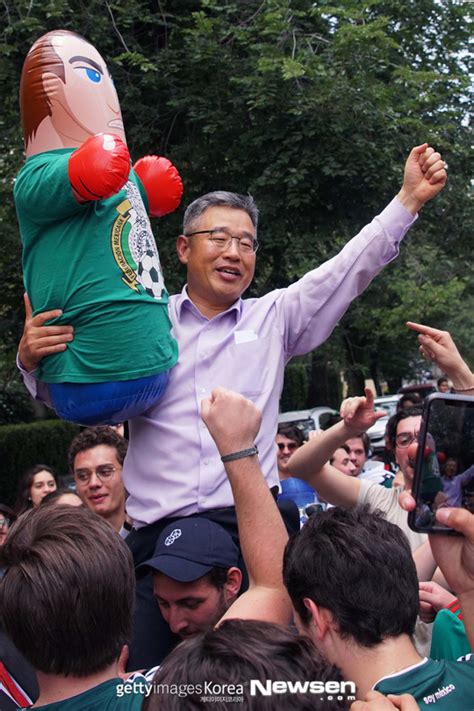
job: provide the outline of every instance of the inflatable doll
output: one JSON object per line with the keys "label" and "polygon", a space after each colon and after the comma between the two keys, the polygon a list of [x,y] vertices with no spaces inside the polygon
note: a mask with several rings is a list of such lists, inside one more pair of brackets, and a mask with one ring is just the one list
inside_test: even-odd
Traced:
{"label": "inflatable doll", "polygon": [[36,375],[47,384],[52,404],[60,417],[85,424],[117,423],[138,415],[156,402],[166,388],[169,371],[178,359],[167,311],[168,296],[163,279],[158,254],[147,213],[159,217],[177,208],[182,194],[182,184],[178,172],[167,159],[147,155],[131,167],[117,94],[103,58],[83,37],[69,31],[57,30],[44,35],[31,47],[23,67],[20,91],[21,114],[27,160],[17,177],[14,194],[23,245],[23,267],[25,286],[35,313],[61,308],[62,316],[51,323],[72,324],[75,337],[66,350],[43,359]]}

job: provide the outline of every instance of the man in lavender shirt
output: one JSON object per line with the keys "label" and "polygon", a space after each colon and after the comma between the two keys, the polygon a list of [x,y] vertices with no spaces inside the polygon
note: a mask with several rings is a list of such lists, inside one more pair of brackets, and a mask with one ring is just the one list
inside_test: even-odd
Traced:
{"label": "man in lavender shirt", "polygon": [[[252,400],[263,413],[262,425],[256,443],[263,473],[270,487],[279,485],[274,442],[285,365],[293,356],[308,353],[326,340],[353,300],[366,288],[381,269],[398,255],[400,242],[422,206],[442,189],[447,179],[444,160],[434,149],[425,144],[414,148],[406,161],[403,186],[395,199],[337,255],[286,289],[275,290],[260,298],[241,300],[252,280],[255,268],[258,212],[252,198],[224,192],[211,193],[195,201],[185,211],[183,233],[177,240],[178,259],[187,266],[187,283],[180,294],[170,297],[169,312],[179,349],[179,361],[171,372],[168,389],[158,404],[144,415],[129,422],[130,444],[122,475],[129,494],[127,513],[135,521],[135,530],[128,537],[137,565],[151,556],[160,531],[174,518],[192,515],[206,515],[235,533],[235,516],[230,486],[214,442],[199,415],[201,402],[219,385],[239,392]],[[34,316],[28,311],[19,351],[19,364],[32,397],[45,399],[42,384],[34,379],[34,371],[42,357],[64,349],[73,336],[71,327],[44,325],[59,312],[52,311]],[[136,628],[140,637],[152,630],[149,618]],[[146,667],[150,658],[131,655],[133,662]]]}

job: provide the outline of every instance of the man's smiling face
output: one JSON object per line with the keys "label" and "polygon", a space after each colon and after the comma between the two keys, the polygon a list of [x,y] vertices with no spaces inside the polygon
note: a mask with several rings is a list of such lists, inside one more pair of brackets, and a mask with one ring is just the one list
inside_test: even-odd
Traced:
{"label": "man's smiling face", "polygon": [[[227,309],[243,294],[250,284],[254,274],[256,257],[255,252],[246,253],[241,251],[235,239],[226,249],[218,249],[209,239],[209,234],[199,234],[188,237],[182,235],[178,238],[177,247],[180,261],[187,266],[187,279],[189,296],[202,313],[209,317]],[[256,233],[251,218],[244,210],[221,206],[207,208],[187,231],[191,233],[225,227],[234,237],[255,239]]]}

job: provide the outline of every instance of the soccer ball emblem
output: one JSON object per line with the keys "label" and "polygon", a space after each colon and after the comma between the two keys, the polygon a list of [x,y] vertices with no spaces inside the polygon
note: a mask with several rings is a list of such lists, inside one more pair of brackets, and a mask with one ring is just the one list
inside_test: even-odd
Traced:
{"label": "soccer ball emblem", "polygon": [[162,278],[159,267],[159,263],[155,254],[152,250],[148,249],[143,256],[138,265],[138,272],[137,277],[139,282],[143,287],[146,293],[152,297],[157,299],[161,297],[163,285]]}

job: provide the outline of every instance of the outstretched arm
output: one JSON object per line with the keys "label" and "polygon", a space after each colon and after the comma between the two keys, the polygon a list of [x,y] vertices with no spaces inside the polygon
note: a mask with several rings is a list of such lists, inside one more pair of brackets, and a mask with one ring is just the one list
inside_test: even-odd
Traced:
{"label": "outstretched arm", "polygon": [[403,185],[398,194],[381,213],[368,224],[333,257],[308,273],[280,293],[276,305],[282,327],[286,358],[304,354],[315,348],[327,339],[353,300],[364,291],[371,282],[386,265],[398,256],[402,239],[415,220],[417,209],[439,192],[446,182],[445,161],[427,144],[413,148],[406,162]]}
{"label": "outstretched arm", "polygon": [[288,468],[292,473],[308,482],[328,502],[336,505],[353,506],[357,503],[360,487],[359,479],[346,475],[327,463],[334,451],[348,439],[355,436],[371,427],[377,419],[384,416],[384,412],[374,412],[374,397],[372,391],[365,389],[365,396],[349,398],[344,401],[341,406],[341,414],[343,420],[311,440],[293,454],[288,463]]}
{"label": "outstretched arm", "polygon": [[[249,574],[250,588],[237,599],[221,619],[235,618],[264,620],[287,625],[291,617],[291,603],[283,585],[282,572],[283,553],[288,537],[282,518],[262,473],[257,454],[225,463],[225,468],[234,496],[242,554]],[[201,416],[215,441],[221,456],[249,449],[253,446],[261,423],[261,413],[252,402],[239,394],[222,388],[218,388],[212,392],[211,398],[202,401]]]}
{"label": "outstretched arm", "polygon": [[407,322],[407,326],[418,333],[418,340],[420,344],[420,352],[422,356],[436,363],[446,374],[451,380],[456,391],[461,393],[466,392],[474,392],[474,375],[469,367],[460,354],[449,332],[412,322]]}

